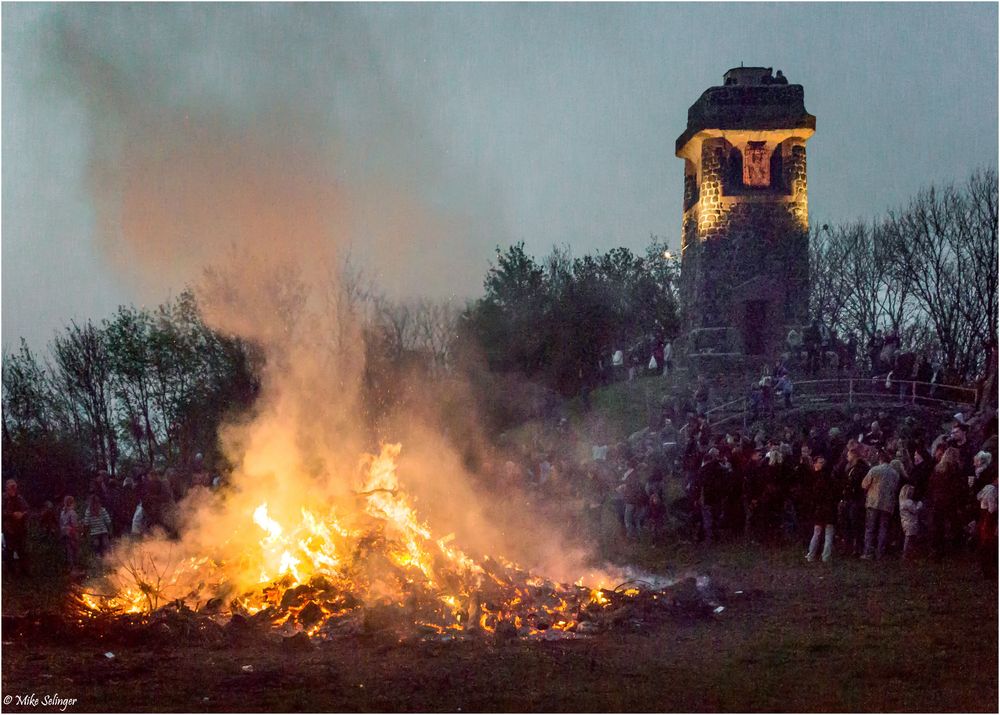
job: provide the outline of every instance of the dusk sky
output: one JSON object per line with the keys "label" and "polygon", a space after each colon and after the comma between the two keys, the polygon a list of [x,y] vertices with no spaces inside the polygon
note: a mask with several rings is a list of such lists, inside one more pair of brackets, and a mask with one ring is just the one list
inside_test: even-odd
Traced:
{"label": "dusk sky", "polygon": [[[808,150],[810,219],[816,225],[878,216],[932,183],[962,182],[975,168],[996,167],[998,151],[997,4],[705,4],[172,5],[4,4],[2,8],[2,342],[6,351],[22,336],[39,349],[70,320],[105,319],[122,303],[156,305],[198,277],[202,232],[213,231],[212,206],[255,213],[254,203],[327,180],[351,217],[343,239],[384,289],[397,296],[476,298],[495,246],[521,241],[540,259],[556,244],[570,246],[574,256],[622,245],[640,251],[653,233],[679,247],[683,162],[674,156],[674,141],[685,128],[688,107],[729,68],[742,64],[772,67],[804,87],[806,109],[818,119]],[[124,203],[138,181],[150,184],[140,192],[146,208],[166,185],[157,215],[198,209],[190,220],[150,219],[151,257],[121,253],[146,250],[124,234],[142,233],[147,218]],[[268,177],[245,194],[226,183],[243,176]],[[218,230],[238,243],[236,224],[223,221]],[[208,177],[233,162],[218,184]]]}

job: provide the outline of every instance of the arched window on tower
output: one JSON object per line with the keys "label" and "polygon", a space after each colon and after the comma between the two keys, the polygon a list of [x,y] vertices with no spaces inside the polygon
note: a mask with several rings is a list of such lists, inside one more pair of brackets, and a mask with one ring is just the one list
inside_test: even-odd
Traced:
{"label": "arched window on tower", "polygon": [[735,195],[740,193],[743,187],[743,155],[737,147],[732,147],[726,160],[725,171],[723,175],[723,193],[726,195]]}
{"label": "arched window on tower", "polygon": [[771,155],[770,162],[770,185],[773,190],[784,195],[790,193],[785,178],[784,165],[783,146],[779,143],[775,148]]}
{"label": "arched window on tower", "polygon": [[684,211],[686,211],[699,201],[699,192],[698,178],[694,170],[693,164],[686,159],[686,169],[684,177]]}

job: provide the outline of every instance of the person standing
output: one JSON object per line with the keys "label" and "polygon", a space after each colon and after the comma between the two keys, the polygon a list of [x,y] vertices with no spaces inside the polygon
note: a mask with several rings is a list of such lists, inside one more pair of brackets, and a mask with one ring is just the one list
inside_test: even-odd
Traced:
{"label": "person standing", "polygon": [[725,499],[727,476],[724,466],[720,463],[720,453],[717,448],[713,447],[707,451],[704,461],[698,470],[696,485],[697,500],[701,507],[702,527],[706,544],[711,544],[716,537],[723,504]]}
{"label": "person standing", "polygon": [[38,515],[37,522],[40,532],[46,537],[56,537],[58,534],[58,515],[55,510],[54,504],[50,501],[46,501]]}
{"label": "person standing", "polygon": [[993,481],[982,488],[977,495],[980,505],[979,517],[977,527],[977,542],[982,572],[986,578],[996,579],[997,573],[998,539],[998,499],[997,480],[995,475]]}
{"label": "person standing", "polygon": [[700,416],[705,415],[708,409],[710,396],[709,391],[709,386],[704,376],[699,374],[696,380],[696,384],[693,397],[694,397],[696,413]]}
{"label": "person standing", "polygon": [[118,502],[119,516],[112,515],[113,522],[117,533],[126,533],[130,531],[134,515],[139,502],[139,492],[135,480],[131,477],[127,477],[123,481]]}
{"label": "person standing", "polygon": [[659,374],[662,370],[664,366],[664,352],[665,344],[662,338],[658,338],[654,343],[649,364],[649,368],[652,374]]}
{"label": "person standing", "polygon": [[947,447],[942,450],[943,454],[931,473],[927,487],[928,523],[928,535],[932,556],[941,557],[944,552],[955,546],[962,530],[959,515],[964,484],[962,479],[960,451],[955,447]]}
{"label": "person standing", "polygon": [[793,364],[798,364],[802,348],[803,342],[801,333],[794,327],[792,327],[786,337],[786,345],[788,349],[790,360]]}
{"label": "person standing", "polygon": [[663,349],[663,371],[662,375],[665,377],[669,376],[673,367],[673,363],[672,344],[668,339],[664,344]]}
{"label": "person standing", "polygon": [[741,494],[744,519],[744,537],[749,541],[754,541],[760,538],[760,510],[764,496],[765,472],[764,453],[760,450],[752,450],[749,455],[748,463],[737,473],[742,477]]}
{"label": "person standing", "polygon": [[819,321],[814,319],[804,331],[803,338],[804,347],[807,353],[807,368],[810,374],[815,374],[820,366],[821,333]]}
{"label": "person standing", "polygon": [[891,520],[895,510],[899,492],[900,475],[889,463],[889,455],[883,451],[879,451],[879,464],[870,470],[862,482],[862,488],[865,492],[866,519],[864,552],[861,558],[868,560],[876,556],[880,559],[884,556]]}
{"label": "person standing", "polygon": [[92,549],[95,555],[101,556],[109,548],[112,523],[109,513],[101,504],[100,499],[96,494],[92,494],[89,499],[88,505],[84,515],[84,525],[87,530]]}
{"label": "person standing", "polygon": [[620,490],[624,506],[623,515],[623,521],[626,532],[627,538],[631,540],[637,538],[645,516],[649,499],[637,460],[632,459],[622,479]]}
{"label": "person standing", "polygon": [[79,518],[76,511],[75,500],[73,496],[67,495],[64,500],[59,519],[60,536],[63,543],[69,571],[76,571],[79,551],[80,527]]}
{"label": "person standing", "polygon": [[885,444],[885,435],[878,421],[873,421],[868,432],[863,436],[862,441],[866,446],[880,448]]}
{"label": "person standing", "polygon": [[869,465],[861,458],[857,443],[852,447],[848,447],[847,454],[847,463],[844,474],[842,498],[839,507],[839,512],[841,527],[853,556],[860,555],[864,537],[864,523],[865,495],[861,485],[869,469]]}
{"label": "person standing", "polygon": [[973,456],[973,472],[968,478],[969,489],[977,494],[982,488],[996,480],[997,474],[996,466],[992,464],[992,454],[987,451],[980,451]]}
{"label": "person standing", "polygon": [[913,451],[912,461],[913,467],[909,475],[909,483],[914,486],[914,493],[913,498],[917,501],[922,501],[926,493],[931,473],[935,465],[931,457],[924,448],[918,448]]}
{"label": "person standing", "polygon": [[620,349],[615,349],[612,355],[612,364],[613,378],[616,382],[622,379],[625,369],[625,365],[624,352]]}
{"label": "person standing", "polygon": [[29,561],[26,544],[27,540],[27,527],[30,508],[26,501],[18,492],[18,483],[10,478],[5,484],[2,508],[2,531],[5,545],[4,554],[13,568],[14,572],[24,576],[28,575],[29,567]]}
{"label": "person standing", "polygon": [[831,560],[840,491],[824,456],[818,454],[813,461],[813,481],[810,492],[813,514],[813,533],[806,559],[811,562],[818,556],[821,536],[823,540],[822,562],[827,563]]}
{"label": "person standing", "polygon": [[915,488],[913,484],[907,484],[902,487],[899,497],[899,507],[901,527],[904,535],[902,558],[907,560],[913,558],[916,542],[919,537],[920,525],[920,514],[923,504],[914,500]]}
{"label": "person standing", "polygon": [[146,516],[142,501],[139,500],[131,520],[131,534],[134,536],[140,536],[145,533],[150,528]]}
{"label": "person standing", "polygon": [[776,392],[783,395],[785,408],[790,410],[792,407],[792,399],[794,387],[793,383],[787,372],[782,374],[776,385]]}

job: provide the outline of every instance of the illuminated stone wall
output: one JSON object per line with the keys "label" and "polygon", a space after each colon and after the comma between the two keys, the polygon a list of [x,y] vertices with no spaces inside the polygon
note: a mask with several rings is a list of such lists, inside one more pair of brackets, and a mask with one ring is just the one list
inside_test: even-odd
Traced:
{"label": "illuminated stone wall", "polygon": [[[682,298],[688,330],[726,327],[741,328],[746,319],[744,304],[746,300],[769,300],[767,325],[757,326],[767,332],[763,342],[772,347],[783,339],[789,326],[805,324],[807,317],[808,293],[808,213],[804,146],[789,146],[790,162],[785,163],[790,193],[768,187],[749,193],[727,194],[724,180],[727,158],[732,147],[724,138],[705,141],[702,150],[702,168],[698,199],[684,215],[682,255]],[[742,352],[741,344],[714,345],[715,352]]]}
{"label": "illuminated stone wall", "polygon": [[[689,351],[774,355],[780,351],[789,328],[808,322],[808,200],[805,145],[816,119],[801,111],[807,119],[793,119],[782,125],[779,111],[768,105],[766,96],[756,106],[767,106],[769,126],[756,127],[751,121],[727,130],[712,128],[712,104],[704,99],[714,88],[696,103],[698,120],[708,123],[707,129],[689,119],[688,129],[678,142],[678,156],[685,158],[684,209],[682,228],[682,259],[681,296]],[[746,166],[748,148],[753,154],[751,167]],[[771,88],[760,87],[765,95]],[[802,97],[800,87],[794,96]]]}

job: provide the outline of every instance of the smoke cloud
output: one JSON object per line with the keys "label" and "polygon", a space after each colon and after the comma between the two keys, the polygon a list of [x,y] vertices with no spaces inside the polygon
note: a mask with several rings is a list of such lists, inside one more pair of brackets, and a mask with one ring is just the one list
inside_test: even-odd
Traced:
{"label": "smoke cloud", "polygon": [[85,106],[90,126],[89,182],[97,213],[97,236],[105,252],[144,296],[157,301],[205,267],[224,260],[232,246],[265,248],[268,256],[294,257],[304,268],[322,264],[329,253],[349,246],[353,255],[391,296],[472,296],[479,284],[488,249],[505,238],[496,210],[479,183],[441,160],[449,150],[430,141],[424,108],[403,103],[391,77],[383,69],[377,44],[371,39],[363,11],[350,6],[228,7],[224,6],[62,7],[50,20],[50,74]]}
{"label": "smoke cloud", "polygon": [[[396,414],[374,435],[361,398],[365,348],[354,286],[346,284],[342,266],[350,255],[390,294],[448,295],[480,278],[467,282],[471,225],[495,225],[481,197],[460,207],[442,206],[433,194],[447,172],[419,142],[419,123],[412,108],[397,106],[365,38],[364,23],[351,9],[293,10],[293,20],[306,36],[293,52],[268,43],[263,28],[289,20],[260,5],[239,27],[250,35],[199,38],[196,19],[205,12],[223,29],[230,8],[100,8],[106,22],[96,25],[94,9],[68,9],[53,22],[53,54],[57,70],[89,110],[92,131],[88,178],[97,213],[99,240],[110,261],[152,299],[180,284],[193,284],[207,323],[217,330],[247,339],[264,351],[262,391],[252,414],[219,435],[235,473],[221,500],[197,491],[180,506],[180,542],[154,538],[142,546],[158,560],[205,558],[238,565],[228,577],[237,590],[258,583],[260,565],[242,558],[241,551],[261,540],[261,523],[250,518],[265,504],[268,518],[284,524],[301,521],[303,508],[323,516],[330,509],[355,521],[361,517],[358,492],[370,476],[363,454],[377,451],[380,437],[403,443],[399,474],[419,513],[439,535],[452,533],[469,555],[501,554],[576,580],[582,575],[582,559],[572,561],[557,534],[540,536],[537,517],[483,503],[454,445],[442,435],[439,397],[412,384],[407,414]],[[155,16],[158,24],[143,43],[126,31]],[[320,12],[333,39],[323,39],[304,14]],[[229,73],[220,70],[242,60],[247,64]]]}

